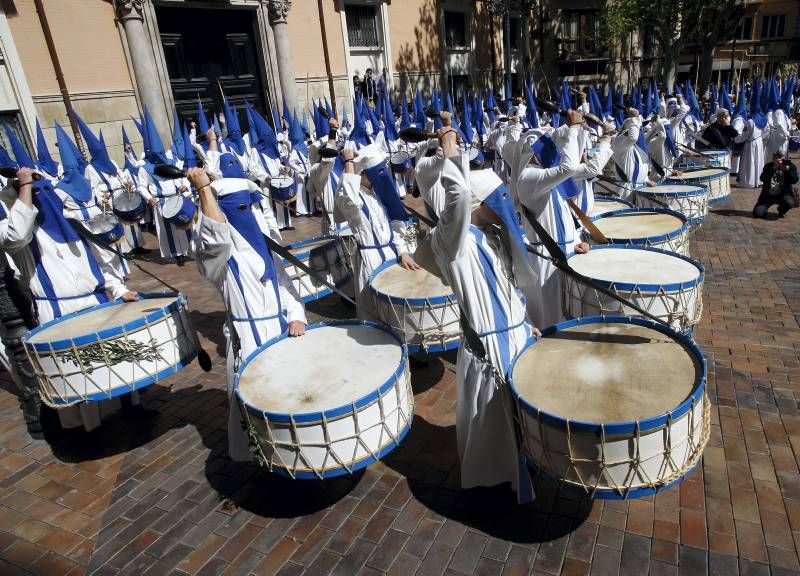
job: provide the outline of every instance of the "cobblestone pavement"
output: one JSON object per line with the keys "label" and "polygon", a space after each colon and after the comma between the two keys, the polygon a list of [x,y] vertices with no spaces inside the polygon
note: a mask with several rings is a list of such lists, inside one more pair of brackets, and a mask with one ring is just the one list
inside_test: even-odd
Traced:
{"label": "cobblestone pavement", "polygon": [[[191,317],[215,363],[212,373],[203,373],[195,364],[142,396],[149,413],[122,413],[91,434],[60,430],[52,416],[48,417],[46,441],[31,441],[25,431],[12,384],[6,380],[0,390],[0,574],[203,574],[545,574],[687,574],[750,575],[799,573],[800,527],[800,415],[797,408],[800,395],[800,259],[799,210],[782,220],[752,220],[749,215],[756,192],[735,190],[733,199],[715,208],[692,241],[692,253],[706,265],[704,318],[694,335],[708,358],[710,395],[713,402],[711,438],[702,464],[681,484],[658,495],[627,502],[580,500],[540,484],[535,505],[518,508],[508,487],[459,491],[454,415],[455,403],[454,353],[439,356],[411,373],[417,408],[412,430],[396,452],[354,477],[320,482],[293,482],[272,476],[252,464],[235,464],[226,458],[223,315],[220,297],[199,276],[195,267],[141,263],[190,296]],[[350,313],[334,296],[308,307],[312,319],[349,317]],[[129,285],[143,291],[159,290],[157,281],[136,270]],[[294,236],[308,236],[319,228],[306,220]]]}

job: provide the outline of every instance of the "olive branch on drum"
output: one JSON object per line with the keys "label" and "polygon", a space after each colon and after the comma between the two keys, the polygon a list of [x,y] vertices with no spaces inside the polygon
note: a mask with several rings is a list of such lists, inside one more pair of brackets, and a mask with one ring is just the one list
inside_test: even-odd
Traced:
{"label": "olive branch on drum", "polygon": [[61,359],[85,367],[87,373],[91,374],[95,368],[101,367],[96,365],[112,366],[125,362],[152,362],[158,360],[161,356],[161,351],[156,340],[152,337],[147,343],[122,339],[107,341],[97,342],[82,348],[73,348],[61,355]]}

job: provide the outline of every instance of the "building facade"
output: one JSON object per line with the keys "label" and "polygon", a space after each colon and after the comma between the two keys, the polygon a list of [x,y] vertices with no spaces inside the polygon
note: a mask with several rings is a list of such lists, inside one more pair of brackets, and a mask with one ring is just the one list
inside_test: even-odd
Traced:
{"label": "building facade", "polygon": [[[121,159],[121,127],[135,143],[142,140],[132,120],[146,105],[164,138],[169,140],[174,108],[184,120],[195,118],[198,100],[208,115],[221,109],[222,93],[236,106],[248,101],[263,112],[284,107],[306,111],[313,101],[324,97],[335,102],[338,110],[349,108],[357,89],[352,79],[371,68],[377,79],[385,70],[387,86],[396,97],[435,87],[457,99],[466,90],[502,89],[506,62],[516,94],[525,79],[533,79],[542,90],[565,78],[583,84],[610,79],[626,86],[656,74],[658,60],[646,34],[633,33],[617,46],[606,47],[601,40],[602,0],[515,0],[507,18],[495,11],[506,3],[473,0],[1,0],[0,5],[0,118],[16,129],[26,142],[33,143],[37,117],[54,153],[54,123],[71,124],[67,107],[72,107],[93,129],[101,129],[114,159]],[[787,59],[799,60],[800,13],[797,0],[767,0],[750,4],[735,45],[737,67],[768,73]],[[730,66],[732,37],[715,52],[715,69]],[[691,73],[691,55],[685,56],[682,73]]]}

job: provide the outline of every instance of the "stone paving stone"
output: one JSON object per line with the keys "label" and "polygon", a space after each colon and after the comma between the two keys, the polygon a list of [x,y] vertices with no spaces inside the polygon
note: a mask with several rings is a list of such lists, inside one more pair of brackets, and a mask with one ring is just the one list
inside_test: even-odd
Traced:
{"label": "stone paving stone", "polygon": [[[550,486],[538,489],[533,507],[517,508],[507,487],[460,492],[455,433],[455,354],[434,355],[426,368],[412,368],[418,416],[409,435],[397,450],[353,479],[344,478],[301,486],[227,459],[224,345],[219,329],[224,317],[220,298],[191,265],[141,263],[189,294],[193,319],[215,367],[208,375],[193,365],[142,394],[143,403],[156,414],[146,422],[121,414],[101,427],[103,445],[85,442],[82,431],[48,434],[48,441],[33,441],[25,434],[12,383],[0,373],[0,574],[14,575],[33,568],[47,574],[259,574],[547,574],[684,574],[790,574],[800,572],[800,470],[797,463],[800,452],[800,249],[796,241],[800,210],[783,220],[754,221],[747,215],[757,192],[734,189],[732,201],[714,207],[691,241],[691,251],[706,267],[703,320],[693,334],[708,358],[708,393],[713,403],[711,435],[702,465],[679,485],[651,497],[628,501],[579,502]],[[311,320],[350,315],[334,297],[306,306]],[[296,230],[285,234],[286,242],[318,234],[315,222],[298,217]],[[141,291],[159,290],[158,282],[135,270],[130,283]]]}

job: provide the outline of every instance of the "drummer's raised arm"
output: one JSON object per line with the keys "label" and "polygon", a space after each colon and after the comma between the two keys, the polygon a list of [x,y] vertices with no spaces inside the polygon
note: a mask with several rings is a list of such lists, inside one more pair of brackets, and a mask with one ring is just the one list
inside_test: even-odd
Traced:
{"label": "drummer's raised arm", "polygon": [[201,209],[203,216],[224,224],[227,220],[220,208],[211,186],[211,181],[204,168],[190,168],[187,173],[187,177],[199,194]]}
{"label": "drummer's raised arm", "polygon": [[438,222],[433,232],[436,242],[452,259],[456,258],[463,243],[463,239],[469,231],[470,221],[471,193],[467,181],[468,169],[468,161],[459,151],[457,141],[457,134],[450,126],[450,119],[448,113],[442,113],[444,127],[437,132],[445,158],[442,170],[441,182],[445,192],[445,202]]}

